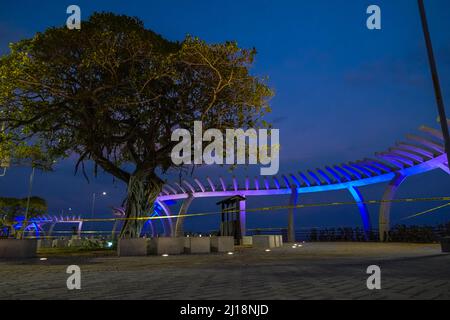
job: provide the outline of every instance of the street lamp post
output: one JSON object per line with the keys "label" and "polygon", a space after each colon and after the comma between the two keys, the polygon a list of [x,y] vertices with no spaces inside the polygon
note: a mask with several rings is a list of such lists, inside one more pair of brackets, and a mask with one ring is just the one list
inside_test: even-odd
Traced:
{"label": "street lamp post", "polygon": [[438,73],[431,40],[426,14],[425,8],[423,0],[418,0],[419,9],[421,18],[423,31],[426,43],[429,62],[432,76],[435,94],[439,115],[440,122],[444,140],[445,142],[445,150],[447,154],[447,158],[449,169],[450,167],[450,138],[445,109]]}
{"label": "street lamp post", "polygon": [[[92,196],[92,200],[91,215],[91,219],[95,218],[94,217],[95,205],[96,197],[96,193],[93,193]],[[100,195],[106,196],[107,194],[106,192],[102,192],[102,194]]]}
{"label": "street lamp post", "polygon": [[20,231],[19,239],[23,239],[24,233],[25,233],[28,222],[28,218],[30,203],[33,185],[33,183],[35,172],[35,168],[36,167],[32,166],[32,171],[30,175],[28,193],[26,206],[24,219],[22,227]]}

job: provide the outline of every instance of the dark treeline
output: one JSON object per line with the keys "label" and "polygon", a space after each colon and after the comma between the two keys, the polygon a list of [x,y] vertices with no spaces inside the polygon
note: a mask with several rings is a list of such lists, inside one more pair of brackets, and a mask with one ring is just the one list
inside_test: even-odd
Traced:
{"label": "dark treeline", "polygon": [[[439,242],[442,237],[450,236],[450,223],[433,226],[414,226],[398,225],[392,228],[388,235],[389,241],[394,242],[428,243]],[[312,229],[309,233],[308,240],[314,242],[351,241],[359,242],[366,241],[379,241],[379,235],[377,230],[374,230],[366,237],[363,230],[360,228],[350,228],[345,228]]]}

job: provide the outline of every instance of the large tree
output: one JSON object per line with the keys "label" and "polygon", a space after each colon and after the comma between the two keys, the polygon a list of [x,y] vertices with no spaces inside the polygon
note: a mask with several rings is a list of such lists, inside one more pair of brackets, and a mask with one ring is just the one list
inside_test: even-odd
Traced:
{"label": "large tree", "polygon": [[10,45],[10,53],[0,59],[0,120],[6,125],[1,137],[1,150],[11,155],[11,161],[18,163],[33,154],[33,164],[41,164],[45,168],[56,160],[76,154],[78,158],[75,168],[84,170],[84,162],[89,161],[127,184],[126,210],[127,220],[122,231],[122,237],[138,237],[143,224],[140,218],[150,209],[161,190],[163,182],[160,175],[175,167],[169,155],[175,143],[171,141],[171,133],[176,128],[193,129],[193,121],[202,120],[204,128],[239,128],[254,127],[263,124],[262,116],[269,111],[268,100],[273,93],[263,79],[251,75],[250,70],[256,53],[254,49],[242,49],[234,42],[211,44],[190,36],[181,42],[172,42],[145,28],[142,22],[136,18],[105,13],[96,13],[81,24],[81,30],[69,30],[65,27],[51,28],[28,39]]}

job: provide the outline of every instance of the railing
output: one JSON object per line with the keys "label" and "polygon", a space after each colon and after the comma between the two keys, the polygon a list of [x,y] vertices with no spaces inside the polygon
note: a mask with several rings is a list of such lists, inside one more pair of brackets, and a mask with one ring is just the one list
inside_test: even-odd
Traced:
{"label": "railing", "polygon": [[[363,228],[341,227],[332,227],[330,228],[314,228],[297,230],[295,234],[296,241],[325,242],[375,242],[379,241],[379,231],[373,228],[366,239]],[[389,242],[427,243],[435,243],[440,241],[440,239],[446,236],[450,236],[450,222],[449,224],[436,226],[409,226],[399,225],[392,228],[388,235]],[[282,235],[284,240],[287,241],[287,228],[257,228],[247,230],[247,235]]]}
{"label": "railing", "polygon": [[[372,229],[367,238],[362,228],[344,227],[329,227],[325,228],[307,228],[297,229],[295,235],[296,241],[321,242],[375,242],[379,241],[379,233],[377,229]],[[435,243],[440,241],[443,237],[450,236],[450,223],[436,226],[412,226],[398,225],[392,228],[388,235],[389,242],[427,243]],[[247,236],[260,235],[282,235],[284,240],[287,241],[287,228],[254,228],[247,230]],[[81,238],[94,238],[113,239],[120,232],[116,230],[114,237],[111,230],[92,231],[85,230],[80,233]],[[53,231],[52,237],[48,237],[45,233],[40,234],[39,238],[70,238],[74,235],[79,235],[71,231]],[[215,235],[219,232],[216,230],[207,232],[195,232],[185,233],[193,236],[203,235],[204,236]],[[26,238],[36,238],[35,234],[29,233]],[[0,232],[0,239],[8,237]]]}

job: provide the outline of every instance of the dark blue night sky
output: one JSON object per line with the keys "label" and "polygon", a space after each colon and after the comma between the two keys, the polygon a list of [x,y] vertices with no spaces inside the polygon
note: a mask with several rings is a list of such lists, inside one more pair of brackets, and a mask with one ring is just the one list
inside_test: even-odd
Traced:
{"label": "dark blue night sky", "polygon": [[[198,36],[209,42],[236,40],[241,47],[257,47],[258,54],[253,73],[269,77],[270,86],[277,92],[272,104],[273,113],[268,118],[281,133],[281,174],[364,158],[386,149],[423,124],[438,128],[437,113],[416,0],[276,1],[270,0],[218,1],[214,0],[170,1],[18,1],[0,0],[0,55],[8,52],[7,43],[28,37],[51,26],[65,25],[67,5],[78,4],[85,19],[94,11],[108,11],[140,17],[147,27],[172,40],[182,40],[186,34]],[[47,198],[52,213],[67,212],[70,207],[74,212],[89,215],[92,192],[107,191],[108,195],[98,199],[96,207],[97,216],[110,217],[110,206],[119,205],[125,195],[123,184],[112,184],[112,178],[105,174],[87,183],[81,175],[73,176],[73,162],[67,160],[57,166],[53,173],[37,173],[33,194]],[[426,4],[445,100],[450,106],[450,2],[446,0],[427,0]],[[360,223],[357,206],[322,209],[309,209],[297,213],[297,227],[356,225]],[[449,196],[450,179],[444,172],[437,171],[409,179],[396,197]],[[29,168],[11,168],[5,177],[0,178],[0,195],[26,197]],[[249,227],[286,226],[286,213],[279,213],[249,216]],[[438,205],[433,203],[393,205],[393,223],[401,218]],[[369,31],[366,27],[366,8],[373,3],[382,8],[382,31]],[[300,200],[308,203],[351,199],[348,194],[338,192],[303,196]],[[416,219],[408,223],[426,224],[449,221],[450,209],[444,209],[431,215]],[[216,228],[216,217],[188,221],[188,229],[205,230]],[[257,207],[272,204],[287,204],[287,197],[276,197],[271,199],[250,199],[248,207]],[[201,200],[191,207],[191,212],[216,210],[213,200]],[[384,185],[362,189],[363,195],[368,199],[380,199]],[[200,176],[226,174],[224,168],[201,168],[195,173]],[[256,168],[240,169],[233,174],[255,176]],[[371,205],[370,209],[375,223],[378,207]]]}

